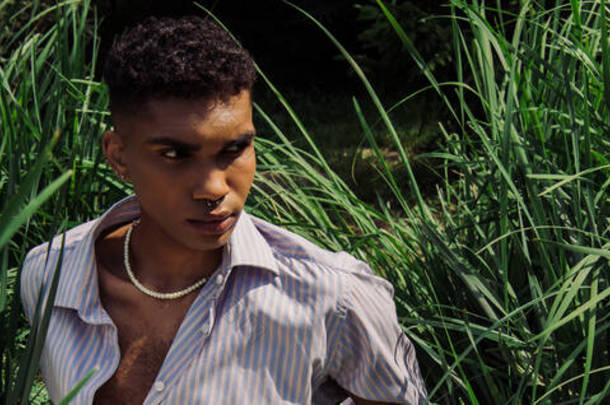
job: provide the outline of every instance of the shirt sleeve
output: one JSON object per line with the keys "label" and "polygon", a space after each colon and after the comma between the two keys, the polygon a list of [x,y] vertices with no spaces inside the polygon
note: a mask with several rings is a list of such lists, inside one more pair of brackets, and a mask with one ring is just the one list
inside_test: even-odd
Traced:
{"label": "shirt sleeve", "polygon": [[425,385],[421,376],[413,344],[402,331],[398,323],[393,297],[393,288],[389,282],[372,274],[371,270],[363,262],[359,262],[358,271],[344,274],[343,284],[345,289],[338,306],[339,328],[333,343],[334,348],[329,361],[329,374],[343,389],[363,399],[402,404],[427,404]]}
{"label": "shirt sleeve", "polygon": [[34,314],[41,288],[45,264],[45,253],[38,247],[29,251],[25,259],[21,270],[20,293],[21,300],[25,315],[31,326]]}

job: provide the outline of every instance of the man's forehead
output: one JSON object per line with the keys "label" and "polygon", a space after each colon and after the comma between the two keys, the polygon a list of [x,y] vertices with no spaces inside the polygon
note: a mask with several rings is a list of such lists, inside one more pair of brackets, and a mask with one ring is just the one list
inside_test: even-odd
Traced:
{"label": "man's forehead", "polygon": [[208,117],[213,110],[215,114],[215,119],[223,121],[230,121],[235,119],[233,112],[235,109],[244,108],[244,100],[246,100],[249,108],[251,108],[251,99],[249,91],[245,90],[235,96],[207,98],[209,97],[185,98],[168,96],[162,97],[151,97],[113,113],[113,122],[116,127],[126,127],[136,125],[140,123],[151,123],[151,120],[156,121],[163,122],[170,116],[180,116],[185,117],[192,116],[194,120],[200,122]]}
{"label": "man's forehead", "polygon": [[218,102],[212,99],[204,98],[191,98],[166,97],[162,98],[152,98],[145,101],[142,111],[145,115],[148,114],[159,115],[177,113],[182,113],[195,114],[204,117],[208,115],[210,111],[214,109]]}

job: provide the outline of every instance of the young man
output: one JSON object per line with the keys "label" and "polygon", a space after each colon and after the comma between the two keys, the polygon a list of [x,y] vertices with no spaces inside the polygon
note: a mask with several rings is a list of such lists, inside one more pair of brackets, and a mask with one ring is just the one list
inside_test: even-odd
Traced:
{"label": "young man", "polygon": [[[105,77],[110,89],[114,129],[105,133],[102,146],[110,164],[120,178],[133,184],[135,195],[119,202],[101,217],[66,233],[62,271],[40,366],[53,402],[61,399],[94,367],[98,371],[74,399],[77,404],[280,404],[332,404],[350,397],[358,404],[427,402],[413,347],[398,325],[390,283],[373,275],[368,266],[345,253],[328,253],[296,235],[242,212],[255,174],[254,136],[250,92],[255,76],[252,59],[209,19],[188,17],[180,19],[149,19],[127,32],[115,43],[107,59]],[[32,318],[41,285],[47,286],[61,249],[58,237],[50,249],[44,244],[29,252],[22,272],[22,298],[28,319]]]}

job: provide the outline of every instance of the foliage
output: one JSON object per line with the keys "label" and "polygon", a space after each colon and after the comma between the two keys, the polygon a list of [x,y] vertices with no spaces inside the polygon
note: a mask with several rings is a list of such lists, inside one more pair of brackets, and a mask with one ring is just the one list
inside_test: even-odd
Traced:
{"label": "foliage", "polygon": [[[381,200],[376,208],[360,203],[324,166],[322,159],[317,163],[327,176],[304,176],[315,191],[302,191],[302,182],[283,181],[291,190],[280,189],[259,201],[259,214],[289,225],[328,246],[354,251],[392,281],[396,290],[396,302],[407,333],[417,345],[432,400],[444,403],[603,403],[610,389],[610,362],[608,350],[610,229],[609,170],[610,144],[607,139],[610,110],[610,57],[607,40],[607,11],[601,2],[557,2],[550,10],[537,2],[525,1],[515,15],[477,1],[453,0],[447,25],[451,26],[457,81],[440,84],[408,35],[388,9],[379,1],[379,8],[429,82],[430,87],[454,117],[458,132],[441,131],[446,139],[440,150],[424,157],[437,159],[437,170],[441,183],[435,199],[422,197],[398,135],[394,139],[411,192],[397,186],[400,179],[391,172],[366,119],[359,113],[363,130],[378,158],[378,168],[399,204],[391,206]],[[376,105],[388,131],[395,134],[393,123],[358,64],[327,31],[357,73]],[[287,175],[290,158],[285,157],[268,171]],[[305,165],[291,176],[312,172]],[[418,202],[414,208],[407,203],[409,193]],[[356,112],[361,104],[354,98]]]}
{"label": "foliage", "polygon": [[[392,117],[356,61],[318,21],[311,20],[334,43],[361,80],[383,129],[362,112],[363,100],[353,99],[355,115],[374,157],[374,165],[382,180],[372,192],[380,196],[377,203],[364,202],[329,166],[311,134],[282,94],[260,73],[302,136],[304,148],[297,148],[277,122],[284,122],[255,105],[258,117],[276,137],[258,140],[259,170],[247,210],[295,231],[328,248],[347,250],[369,262],[374,270],[393,282],[398,313],[404,329],[415,344],[432,401],[439,403],[602,404],[610,392],[609,316],[610,210],[610,144],[607,139],[610,111],[610,54],[607,39],[608,10],[602,1],[556,1],[552,7],[526,0],[513,13],[501,9],[499,1],[488,7],[481,1],[451,0],[446,22],[451,31],[455,80],[440,83],[414,41],[381,1],[376,5],[410,56],[430,85],[426,87],[454,120],[451,128],[439,125],[444,142],[435,152],[413,158],[406,152]],[[27,221],[39,194],[69,177],[69,186],[50,196],[25,225],[18,228],[3,248],[0,286],[5,293],[2,340],[2,399],[19,384],[21,399],[31,383],[31,367],[24,373],[30,381],[17,382],[17,363],[32,365],[34,349],[24,350],[26,331],[18,306],[18,269],[27,249],[72,225],[93,217],[129,190],[117,183],[100,157],[99,138],[107,124],[107,97],[104,86],[92,79],[97,55],[96,15],[86,0],[70,0],[42,12],[56,14],[55,22],[45,32],[24,30],[14,42],[0,73],[2,133],[0,160],[0,193],[3,222],[8,208]],[[424,193],[412,167],[415,158],[433,162],[439,185],[435,194]],[[394,149],[391,162],[379,142],[380,133]],[[417,94],[407,94],[400,105],[407,109]],[[54,134],[58,134],[52,157],[48,153]],[[14,196],[25,196],[11,206]]]}
{"label": "foliage", "polygon": [[[105,88],[92,80],[97,46],[95,31],[97,24],[96,17],[88,2],[72,0],[42,7],[36,2],[17,5],[10,1],[1,2],[0,9],[13,11],[2,15],[3,26],[19,26],[15,33],[4,31],[0,37],[2,61],[0,72],[0,119],[2,135],[0,147],[0,253],[2,260],[0,267],[0,321],[3,325],[0,337],[1,368],[0,401],[11,404],[44,401],[45,394],[38,395],[40,383],[36,383],[38,359],[46,332],[45,323],[49,313],[41,305],[35,317],[35,325],[28,337],[18,298],[18,270],[28,249],[47,240],[68,227],[91,218],[120,194],[109,178],[109,169],[100,162],[99,135],[105,126],[107,97]],[[33,383],[37,386],[31,399],[30,392]]]}
{"label": "foliage", "polygon": [[[356,3],[359,18],[366,26],[358,36],[359,41],[370,54],[361,55],[357,58],[362,66],[367,70],[382,75],[390,75],[394,81],[400,80],[409,84],[416,83],[421,77],[421,73],[417,66],[412,64],[407,51],[400,40],[396,35],[393,28],[376,3],[372,0],[364,3]],[[400,22],[401,26],[417,46],[418,50],[426,59],[428,69],[437,73],[450,65],[453,57],[451,46],[451,27],[439,14],[448,13],[448,7],[443,3],[428,2],[424,3],[407,0],[393,0],[386,5],[391,11],[392,15]]]}

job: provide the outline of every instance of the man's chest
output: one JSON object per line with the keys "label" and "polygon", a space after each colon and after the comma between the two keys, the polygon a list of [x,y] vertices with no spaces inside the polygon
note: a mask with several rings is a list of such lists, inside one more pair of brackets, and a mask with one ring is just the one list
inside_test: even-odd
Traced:
{"label": "man's chest", "polygon": [[180,324],[181,319],[165,318],[159,315],[155,322],[134,312],[130,320],[125,317],[113,317],[117,330],[118,343],[121,355],[117,369],[110,379],[96,391],[94,403],[99,404],[136,403],[143,403],[155,380],[156,376],[162,365]]}
{"label": "man's chest", "polygon": [[94,403],[99,404],[134,403],[143,403],[161,367],[178,330],[196,295],[187,296],[176,300],[159,300],[145,295],[133,287],[130,282],[102,264],[98,262],[98,271],[100,300],[115,329],[120,356],[119,362],[115,372],[96,392]]}
{"label": "man's chest", "polygon": [[[112,388],[127,393],[131,386],[137,388],[131,395],[146,399],[146,403],[209,403],[211,399],[216,403],[273,403],[308,403],[316,386],[325,378],[325,361],[328,342],[323,317],[319,316],[300,300],[281,292],[282,287],[262,278],[251,283],[223,286],[219,283],[206,285],[185,315],[181,324],[174,326],[175,332],[155,328],[155,323],[162,325],[168,322],[158,311],[154,312],[153,322],[148,321],[144,328],[136,326],[141,316],[135,313],[113,318],[116,329],[106,325],[89,325],[73,337],[72,346],[79,346],[78,340],[85,336],[92,339],[88,347],[95,348],[89,353],[53,359],[57,368],[68,367],[84,371],[72,378],[72,385],[94,365],[98,365],[99,371],[83,390],[82,398],[96,393],[101,400],[104,390]],[[52,358],[57,351],[50,350],[47,354]],[[71,388],[67,383],[62,391]]]}

